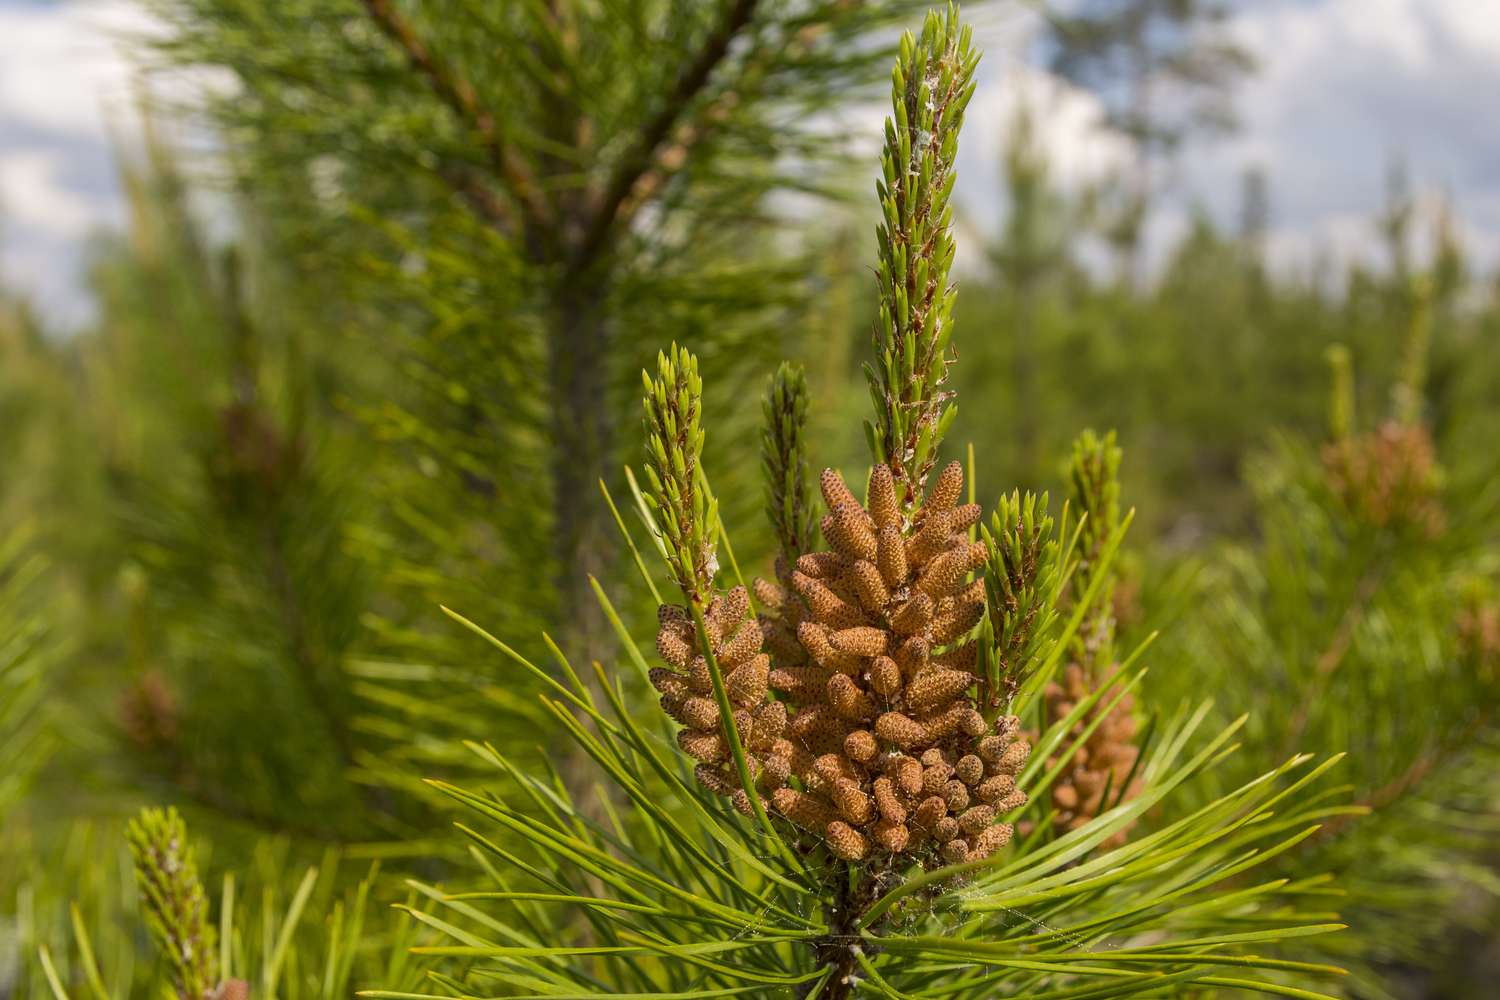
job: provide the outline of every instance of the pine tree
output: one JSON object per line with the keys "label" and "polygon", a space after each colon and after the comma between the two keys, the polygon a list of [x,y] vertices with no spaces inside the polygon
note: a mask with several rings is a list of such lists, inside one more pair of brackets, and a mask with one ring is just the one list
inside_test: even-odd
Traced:
{"label": "pine tree", "polygon": [[[972,539],[981,508],[964,500],[964,469],[935,461],[954,403],[944,383],[951,358],[951,167],[976,55],[952,8],[902,40],[883,164],[879,318],[868,378],[876,412],[868,427],[873,463],[863,501],[833,469],[821,475],[823,550],[801,551],[812,527],[793,374],[778,376],[769,395],[770,507],[786,552],[775,582],[742,580],[703,463],[707,447],[698,359],[675,345],[646,376],[646,477],[637,504],[675,596],[661,607],[655,668],[598,590],[624,648],[623,677],[595,663],[602,698],[576,674],[554,681],[502,643],[500,648],[546,687],[542,699],[562,727],[605,772],[626,806],[602,815],[543,774],[527,775],[501,746],[475,746],[475,753],[521,783],[519,794],[497,798],[444,783],[439,786],[485,822],[463,830],[485,861],[487,888],[454,894],[434,890],[425,919],[453,941],[423,951],[447,959],[436,981],[449,992],[504,988],[522,995],[920,997],[992,993],[1033,996],[1113,996],[1257,985],[1261,977],[1337,971],[1240,951],[1337,927],[1284,905],[1282,882],[1224,884],[1308,837],[1317,828],[1296,794],[1333,762],[1305,771],[1301,754],[1180,819],[1103,848],[1194,776],[1221,768],[1237,723],[1199,744],[1207,706],[1170,715],[1142,765],[1140,794],[1047,843],[1011,843],[1012,821],[1046,794],[1083,743],[1070,730],[1104,695],[1096,690],[1030,746],[1018,733],[1096,608],[1125,529],[1121,520],[1096,550],[1081,550],[1079,532],[1048,517],[1043,497],[1003,497],[982,541]],[[1057,602],[1081,558],[1093,564],[1089,584],[1066,609]],[[661,693],[663,714],[633,711],[630,692],[645,681]],[[1124,657],[1110,708],[1140,681],[1134,655]]]}
{"label": "pine tree", "polygon": [[193,804],[233,824],[329,842],[393,823],[389,810],[350,780],[372,742],[356,730],[357,705],[345,666],[356,646],[371,583],[364,567],[349,555],[345,534],[365,503],[348,432],[327,410],[329,394],[317,381],[346,378],[329,356],[332,337],[303,325],[277,294],[274,267],[256,255],[249,239],[239,246],[214,246],[192,210],[189,187],[164,140],[148,132],[144,161],[121,164],[132,212],[128,239],[97,251],[93,277],[106,318],[103,331],[81,343],[85,375],[78,395],[108,476],[109,502],[101,511],[112,537],[92,558],[112,562],[110,640],[98,654],[113,669],[93,671],[88,680],[110,710],[90,725],[108,734],[119,788],[144,783],[174,802]]}
{"label": "pine tree", "polygon": [[[250,9],[237,0],[163,0],[157,6],[175,30],[163,49],[178,64],[226,69],[236,81],[235,94],[210,103],[251,188],[294,211],[278,213],[289,251],[310,271],[349,262],[348,273],[372,307],[358,320],[393,369],[383,400],[364,407],[381,439],[401,444],[391,477],[395,577],[415,587],[421,616],[438,600],[457,601],[501,624],[546,621],[564,649],[584,661],[600,653],[609,631],[592,598],[590,579],[613,567],[616,545],[608,514],[595,501],[601,479],[617,483],[632,372],[663,337],[676,336],[706,351],[768,357],[790,327],[801,262],[768,245],[760,222],[774,213],[771,192],[824,192],[841,136],[825,109],[859,91],[882,54],[877,33],[904,3],[635,0],[625,3],[450,4],[396,0],[279,0]],[[391,635],[412,626],[414,614],[391,613]]]}
{"label": "pine tree", "polygon": [[1171,154],[1189,135],[1227,130],[1235,122],[1229,97],[1236,82],[1253,67],[1252,59],[1226,28],[1230,6],[1215,0],[1091,0],[1047,15],[1048,38],[1054,49],[1052,68],[1065,78],[1096,93],[1105,106],[1104,126],[1132,143],[1135,157],[1106,234],[1121,256],[1121,280],[1133,286],[1139,278],[1138,254],[1143,222],[1157,192],[1155,174],[1160,159]]}

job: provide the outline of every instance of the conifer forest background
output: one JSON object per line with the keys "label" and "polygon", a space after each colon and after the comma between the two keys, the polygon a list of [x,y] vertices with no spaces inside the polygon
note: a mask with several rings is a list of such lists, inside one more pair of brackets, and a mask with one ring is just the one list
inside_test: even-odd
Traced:
{"label": "conifer forest background", "polygon": [[[1212,0],[972,0],[961,10],[905,0],[142,0],[154,28],[127,41],[140,84],[112,127],[124,222],[88,237],[81,324],[54,324],[15,277],[0,273],[0,998],[686,997],[1495,997],[1500,969],[1500,273],[1466,246],[1462,200],[1430,198],[1393,148],[1383,198],[1359,224],[1361,257],[1289,262],[1274,251],[1275,161],[1218,178],[1241,208],[1230,224],[1203,211],[1166,243],[1152,235],[1153,209],[1177,196],[1183,152],[1233,134],[1264,56],[1233,31],[1234,4]],[[1118,165],[1082,187],[1044,139],[1050,106],[1032,91],[1010,101],[990,160],[966,151],[985,107],[969,103],[982,46],[966,29],[1026,15],[1034,67],[1091,96]],[[1002,194],[990,217],[953,192],[954,174],[981,168]]]}

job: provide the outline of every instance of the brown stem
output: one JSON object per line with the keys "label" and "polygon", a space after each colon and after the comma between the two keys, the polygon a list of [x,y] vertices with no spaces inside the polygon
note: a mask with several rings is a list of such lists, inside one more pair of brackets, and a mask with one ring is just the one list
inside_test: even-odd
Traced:
{"label": "brown stem", "polygon": [[[845,1000],[852,995],[853,986],[851,980],[857,965],[850,943],[859,939],[855,925],[859,915],[854,888],[851,884],[851,867],[846,862],[836,865],[832,876],[835,887],[832,899],[824,905],[824,915],[829,931],[811,943],[817,963],[820,967],[831,967],[835,970],[820,995],[831,1000]],[[799,990],[799,997],[806,997],[816,984],[816,979]]]}
{"label": "brown stem", "polygon": [[609,334],[605,306],[606,290],[601,281],[586,281],[560,292],[552,307],[548,337],[548,376],[552,408],[551,423],[552,447],[551,474],[555,520],[553,531],[557,595],[563,622],[563,649],[572,662],[586,664],[596,659],[606,661],[608,626],[589,579],[604,576],[615,547],[603,505],[597,499],[597,483],[605,476],[613,439],[611,413],[608,403],[608,370]]}
{"label": "brown stem", "polygon": [[[1495,710],[1489,709],[1479,715],[1455,738],[1440,746],[1432,748],[1418,757],[1398,776],[1359,800],[1357,804],[1373,813],[1393,804],[1424,779],[1434,770],[1447,762],[1464,747],[1468,746],[1474,735],[1491,724]],[[1319,839],[1332,836],[1359,817],[1344,815],[1336,818],[1324,826],[1318,833]]]}
{"label": "brown stem", "polygon": [[476,90],[470,82],[442,60],[418,35],[412,25],[396,10],[392,0],[364,0],[365,9],[383,33],[400,48],[413,68],[427,80],[435,94],[480,135],[495,171],[524,212],[529,229],[539,230],[548,224],[549,214],[546,202],[535,182],[529,167],[505,140],[492,113],[482,105]]}
{"label": "brown stem", "polygon": [[734,40],[753,19],[759,0],[733,0],[724,11],[722,18],[694,57],[687,63],[656,114],[644,124],[635,143],[622,159],[606,183],[575,255],[574,268],[586,267],[604,246],[621,221],[628,221],[628,213],[624,209],[637,185],[648,172],[660,166],[658,162],[667,140],[682,119],[685,111],[707,85],[715,70],[725,59]]}
{"label": "brown stem", "polygon": [[[879,882],[860,867],[841,862],[834,867],[831,878],[832,896],[824,905],[824,917],[829,931],[811,942],[817,966],[834,969],[819,997],[828,1000],[847,1000],[854,995],[860,967],[856,956],[861,948],[868,946],[868,938],[861,934],[859,920],[874,902],[879,890]],[[815,980],[799,988],[798,997],[806,997],[819,981]]]}

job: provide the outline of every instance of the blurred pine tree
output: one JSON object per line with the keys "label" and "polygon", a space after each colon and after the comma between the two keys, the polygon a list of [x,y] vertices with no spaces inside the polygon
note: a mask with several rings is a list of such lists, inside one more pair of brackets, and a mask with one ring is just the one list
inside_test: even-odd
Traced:
{"label": "blurred pine tree", "polygon": [[319,378],[330,378],[330,336],[306,325],[285,302],[275,309],[274,269],[255,257],[208,239],[173,154],[154,132],[148,132],[142,160],[121,165],[132,216],[126,238],[96,251],[92,277],[103,315],[101,332],[76,346],[84,368],[78,402],[107,475],[109,502],[94,513],[109,525],[113,537],[89,558],[114,568],[113,614],[90,676],[106,703],[102,730],[116,736],[110,755],[119,787],[143,786],[260,831],[331,840],[393,832],[392,808],[353,782],[366,741],[354,728],[356,706],[345,664],[356,644],[370,588],[364,565],[348,553],[347,534],[364,501],[348,420],[335,420]]}
{"label": "blurred pine tree", "polygon": [[1226,131],[1235,125],[1232,97],[1234,86],[1255,65],[1252,56],[1238,41],[1229,23],[1232,6],[1220,0],[1088,0],[1048,10],[1045,14],[1052,69],[1066,79],[1093,91],[1104,107],[1102,126],[1125,138],[1133,148],[1134,160],[1106,198],[1102,232],[1118,256],[1120,281],[1133,288],[1142,280],[1140,253],[1145,221],[1160,189],[1159,168],[1190,136]]}
{"label": "blurred pine tree", "polygon": [[566,651],[585,660],[602,654],[609,628],[595,609],[588,579],[614,567],[615,540],[597,483],[616,480],[622,454],[616,428],[626,418],[632,374],[662,338],[676,337],[706,353],[737,357],[745,377],[760,376],[794,328],[804,248],[769,239],[762,225],[808,194],[827,193],[844,137],[832,108],[874,82],[885,53],[880,34],[906,3],[641,0],[611,5],[279,0],[249,6],[237,0],[164,0],[156,5],[173,29],[161,50],[177,65],[222,69],[234,85],[209,106],[248,187],[299,209],[282,224],[288,252],[309,271],[334,268],[357,283],[370,349],[391,363],[384,400],[360,402],[381,435],[409,446],[389,476],[398,531],[392,570],[417,588],[424,613],[438,597],[501,624],[548,621]]}

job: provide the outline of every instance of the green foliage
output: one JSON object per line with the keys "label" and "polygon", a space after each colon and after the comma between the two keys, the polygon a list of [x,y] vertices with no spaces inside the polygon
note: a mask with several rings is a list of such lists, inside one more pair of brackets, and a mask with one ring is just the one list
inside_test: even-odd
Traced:
{"label": "green foliage", "polygon": [[[217,939],[207,959],[222,977],[205,996],[228,1000],[245,996],[282,996],[292,1000],[333,1000],[374,984],[411,988],[420,978],[423,966],[408,950],[424,941],[422,928],[399,908],[415,902],[415,893],[380,876],[379,868],[325,852],[318,866],[301,867],[289,859],[286,842],[262,841],[241,869],[207,881],[197,894],[208,921],[196,931]],[[17,997],[116,1000],[136,996],[179,996],[173,952],[150,953],[147,931],[155,918],[148,888],[137,889],[136,865],[119,830],[78,825],[69,832],[64,848],[22,893],[13,936],[25,973],[8,980]],[[210,868],[210,846],[200,839],[191,847],[178,840],[181,851],[197,855],[203,872]],[[84,902],[50,906],[55,893]],[[180,870],[164,872],[165,879],[181,881]],[[168,933],[182,933],[182,925],[174,922]]]}
{"label": "green foliage", "polygon": [[[1269,753],[1294,745],[1343,746],[1352,751],[1348,775],[1362,819],[1342,818],[1280,863],[1286,877],[1305,880],[1312,872],[1335,872],[1348,899],[1345,913],[1359,933],[1329,944],[1340,960],[1355,964],[1351,993],[1379,997],[1393,995],[1386,981],[1396,963],[1423,968],[1448,957],[1461,893],[1498,888],[1485,859],[1497,813],[1485,774],[1496,765],[1495,674],[1475,668],[1459,641],[1467,594],[1496,567],[1492,526],[1499,511],[1493,489],[1463,494],[1450,487],[1416,501],[1390,485],[1430,460],[1425,429],[1359,431],[1352,427],[1348,355],[1335,354],[1334,439],[1319,454],[1298,439],[1284,436],[1248,470],[1261,515],[1259,541],[1228,549],[1221,571],[1205,574],[1197,612],[1177,640],[1173,661],[1198,663],[1190,688],[1209,683],[1243,705],[1259,704],[1245,735],[1247,746]],[[1352,488],[1378,493],[1352,497],[1345,462],[1353,448],[1374,470]],[[1166,682],[1185,692],[1181,677]]]}
{"label": "green foliage", "polygon": [[[115,704],[111,722],[123,754],[144,778],[235,821],[324,840],[346,836],[372,818],[359,815],[359,790],[342,779],[372,743],[352,728],[357,705],[344,665],[357,647],[371,587],[369,568],[350,556],[344,526],[362,517],[366,504],[349,426],[334,419],[323,392],[337,392],[354,379],[327,354],[332,344],[278,299],[276,264],[234,248],[211,250],[169,149],[153,146],[144,163],[124,168],[132,199],[134,243],[99,253],[94,279],[112,320],[105,334],[82,347],[95,362],[81,392],[92,403],[110,478],[109,518],[127,624],[115,624],[130,640],[106,654],[129,679],[99,681]],[[113,408],[123,409],[131,419],[111,422]]]}
{"label": "green foliage", "polygon": [[33,782],[57,743],[45,705],[50,693],[49,673],[58,651],[38,605],[38,579],[45,570],[44,563],[32,550],[33,544],[29,531],[15,531],[0,537],[0,758],[7,762],[0,780],[0,823],[30,796]]}
{"label": "green foliage", "polygon": [[1007,711],[1017,691],[1030,679],[1042,656],[1052,648],[1051,635],[1059,619],[1057,606],[1064,580],[1069,577],[1063,552],[1054,532],[1054,521],[1047,512],[1048,496],[1014,492],[1000,497],[990,525],[980,531],[988,551],[985,579],[990,615],[986,623],[989,641],[981,643],[982,671],[992,691],[1004,692],[1003,703]]}

